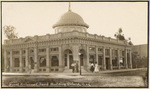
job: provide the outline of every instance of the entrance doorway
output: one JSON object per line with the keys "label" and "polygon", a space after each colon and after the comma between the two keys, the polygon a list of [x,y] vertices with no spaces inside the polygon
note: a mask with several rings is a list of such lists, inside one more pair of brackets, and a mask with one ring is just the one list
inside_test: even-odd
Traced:
{"label": "entrance doorway", "polygon": [[64,58],[65,64],[64,62],[65,67],[69,68],[70,70],[72,68],[71,65],[73,62],[73,55],[71,50],[69,49],[68,49],[64,51]]}

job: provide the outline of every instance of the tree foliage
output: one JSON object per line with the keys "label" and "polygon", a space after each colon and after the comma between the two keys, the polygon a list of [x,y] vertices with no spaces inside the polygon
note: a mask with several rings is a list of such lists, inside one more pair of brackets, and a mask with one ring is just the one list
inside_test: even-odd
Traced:
{"label": "tree foliage", "polygon": [[[117,39],[125,41],[123,40],[126,40],[124,36],[125,35],[121,33],[123,32],[122,28],[119,28],[118,33],[117,31],[114,35]],[[131,38],[128,38],[127,40],[129,44],[129,45],[133,45],[132,41],[131,43]]]}
{"label": "tree foliage", "polygon": [[17,29],[13,26],[9,26],[11,25],[7,26],[7,25],[3,27],[4,32],[5,36],[9,39],[13,39],[18,38],[18,33],[15,32],[15,29]]}
{"label": "tree foliage", "polygon": [[122,28],[119,28],[118,32],[114,35],[117,39],[121,40],[125,40],[124,34],[122,34],[123,30],[122,32]]}
{"label": "tree foliage", "polygon": [[147,57],[143,57],[145,56],[141,57],[138,53],[139,52],[133,52],[132,55],[132,62],[133,66],[132,64],[133,68],[143,68],[147,67]]}

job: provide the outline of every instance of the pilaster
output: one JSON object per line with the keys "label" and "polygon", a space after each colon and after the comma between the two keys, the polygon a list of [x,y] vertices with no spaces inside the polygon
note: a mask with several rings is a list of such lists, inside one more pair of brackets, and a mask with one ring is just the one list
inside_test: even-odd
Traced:
{"label": "pilaster", "polygon": [[132,51],[130,49],[129,53],[130,57],[130,67],[132,70]]}
{"label": "pilaster", "polygon": [[110,47],[109,49],[110,53],[109,51],[110,55],[109,54],[110,61],[110,70],[114,69],[113,68],[112,63],[112,49]]}
{"label": "pilaster", "polygon": [[128,68],[127,59],[127,50],[126,48],[124,53],[126,54],[124,54],[125,64],[125,68],[127,69]]}
{"label": "pilaster", "polygon": [[87,51],[87,55],[86,53],[87,57],[87,66],[89,66],[89,46],[87,45],[86,49]]}
{"label": "pilaster", "polygon": [[118,48],[117,53],[117,61],[118,69],[120,69],[120,50]]}
{"label": "pilaster", "polygon": [[10,52],[10,72],[13,72],[13,58],[12,49]]}
{"label": "pilaster", "polygon": [[20,58],[19,56],[20,62],[20,70],[18,71],[23,72],[23,67],[22,54],[22,50],[20,50],[20,56],[19,54]]}
{"label": "pilaster", "polygon": [[49,72],[50,72],[50,58],[49,51],[49,47],[47,47],[46,50],[46,68],[47,66],[46,71]]}
{"label": "pilaster", "polygon": [[7,53],[6,49],[5,51],[4,49],[4,71],[7,72],[8,72],[8,67],[7,69],[8,65],[7,54]]}
{"label": "pilaster", "polygon": [[26,52],[25,57],[26,55],[25,59],[26,57],[26,62],[25,60],[26,64],[26,70],[28,73],[29,69],[29,63],[28,54],[28,50],[27,48],[25,54]]}
{"label": "pilaster", "polygon": [[36,46],[34,49],[34,59],[35,57],[34,62],[34,71],[35,73],[38,72],[38,48]]}
{"label": "pilaster", "polygon": [[98,65],[98,47],[96,45],[96,61]]}
{"label": "pilaster", "polygon": [[103,70],[106,70],[106,65],[105,52],[105,47],[103,47]]}
{"label": "pilaster", "polygon": [[62,50],[60,45],[59,50],[59,68],[61,72],[62,70],[63,65],[62,60]]}

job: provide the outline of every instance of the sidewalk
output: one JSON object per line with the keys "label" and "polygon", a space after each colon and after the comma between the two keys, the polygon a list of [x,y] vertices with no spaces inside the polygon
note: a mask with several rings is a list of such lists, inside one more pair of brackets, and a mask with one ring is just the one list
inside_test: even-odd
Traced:
{"label": "sidewalk", "polygon": [[[78,73],[59,73],[61,72],[57,73],[9,73],[3,72],[2,74],[3,76],[7,76],[12,75],[12,76],[23,75],[23,76],[26,75],[26,76],[29,75],[42,75],[40,76],[44,75],[42,76],[56,75],[60,74],[63,75],[77,76],[80,74]],[[147,70],[147,68],[139,68],[135,69],[127,69],[113,70],[100,71],[96,74],[110,73],[115,72],[121,72],[130,71],[143,70]],[[82,73],[85,74],[93,74],[90,72],[86,72],[88,73]]]}

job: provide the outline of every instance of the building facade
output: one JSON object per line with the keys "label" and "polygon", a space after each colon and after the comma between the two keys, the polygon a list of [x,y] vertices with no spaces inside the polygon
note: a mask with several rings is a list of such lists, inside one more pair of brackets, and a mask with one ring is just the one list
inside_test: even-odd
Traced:
{"label": "building facade", "polygon": [[88,34],[87,30],[89,26],[85,23],[81,16],[73,12],[69,9],[65,14],[61,16],[61,18],[57,23],[53,25],[54,31],[55,29],[55,34],[47,34],[42,36],[38,36],[36,35],[33,37],[28,36],[24,38],[13,39],[9,40],[5,40],[3,48],[4,50],[4,71],[7,72],[27,72],[32,69],[35,72],[62,72],[67,71],[72,69],[71,65],[74,61],[75,62],[80,65],[82,70],[89,71],[90,69],[90,64],[93,63],[98,63],[99,69],[100,70],[110,70],[126,68],[132,68],[132,54],[131,56],[132,51],[132,47],[126,40],[124,41],[103,36],[94,34]]}

